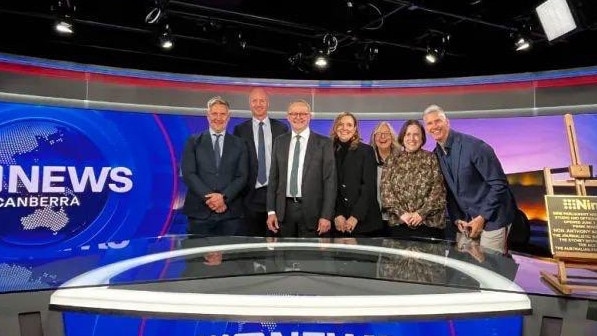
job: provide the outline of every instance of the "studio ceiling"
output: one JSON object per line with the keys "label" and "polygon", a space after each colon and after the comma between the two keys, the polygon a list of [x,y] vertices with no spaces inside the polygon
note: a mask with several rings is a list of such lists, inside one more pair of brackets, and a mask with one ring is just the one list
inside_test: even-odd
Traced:
{"label": "studio ceiling", "polygon": [[[597,65],[597,0],[569,0],[579,28],[564,36],[549,43],[535,13],[535,7],[544,0],[317,0],[286,1],[244,0],[111,0],[93,1],[3,0],[0,5],[0,52],[101,65],[192,74],[272,78],[365,80],[435,78],[514,73],[572,68]],[[429,65],[423,60],[429,44],[448,36],[444,57],[437,64]],[[66,12],[73,19],[74,35],[66,37],[58,34],[52,28],[57,18]],[[331,47],[330,66],[326,71],[313,70],[310,63],[312,55]],[[519,31],[527,32],[533,47],[525,52],[515,52],[512,35]],[[174,47],[170,50],[162,50],[156,41],[167,25],[174,40]],[[161,16],[154,22],[148,15],[156,5],[161,8]]]}

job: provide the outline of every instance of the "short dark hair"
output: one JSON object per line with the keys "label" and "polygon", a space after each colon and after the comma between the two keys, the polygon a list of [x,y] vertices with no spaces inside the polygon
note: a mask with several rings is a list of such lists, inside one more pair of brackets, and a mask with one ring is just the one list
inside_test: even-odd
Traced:
{"label": "short dark hair", "polygon": [[413,125],[418,126],[421,132],[421,138],[422,142],[421,146],[425,145],[426,141],[426,138],[425,131],[422,125],[418,120],[411,119],[404,122],[399,132],[397,142],[402,146],[404,146],[404,137],[405,137],[408,126]]}

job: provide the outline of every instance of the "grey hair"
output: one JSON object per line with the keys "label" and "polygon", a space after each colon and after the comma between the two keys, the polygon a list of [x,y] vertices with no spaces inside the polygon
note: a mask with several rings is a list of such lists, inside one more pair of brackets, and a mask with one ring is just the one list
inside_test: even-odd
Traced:
{"label": "grey hair", "polygon": [[446,120],[447,118],[445,113],[443,109],[439,106],[435,104],[431,104],[433,105],[430,105],[425,109],[423,113],[423,117],[431,113],[438,113],[442,119]]}
{"label": "grey hair", "polygon": [[312,109],[311,106],[306,100],[302,99],[292,100],[288,105],[287,110],[290,110],[290,107],[295,104],[302,104],[307,107],[309,112],[312,113]]}
{"label": "grey hair", "polygon": [[209,101],[207,103],[207,108],[208,110],[215,105],[217,105],[217,104],[226,106],[229,110],[230,106],[229,102],[220,96],[216,96],[209,99]]}

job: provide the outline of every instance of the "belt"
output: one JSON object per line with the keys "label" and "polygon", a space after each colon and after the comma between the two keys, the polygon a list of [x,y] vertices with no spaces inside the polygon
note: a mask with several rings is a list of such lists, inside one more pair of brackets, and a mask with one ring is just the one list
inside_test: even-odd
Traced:
{"label": "belt", "polygon": [[288,202],[297,203],[302,203],[302,197],[286,197],[286,201]]}

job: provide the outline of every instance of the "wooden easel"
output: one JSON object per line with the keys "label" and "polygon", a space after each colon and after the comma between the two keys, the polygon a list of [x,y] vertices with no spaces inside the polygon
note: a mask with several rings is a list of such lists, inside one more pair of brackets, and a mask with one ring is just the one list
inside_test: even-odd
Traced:
{"label": "wooden easel", "polygon": [[[556,169],[544,168],[544,176],[547,195],[554,195],[554,187],[575,187],[576,191],[576,196],[587,196],[587,187],[597,187],[597,180],[592,177],[591,166],[587,165],[581,164],[573,119],[571,114],[565,114],[565,121],[571,158],[571,165],[567,168],[560,168]],[[557,262],[558,270],[558,274],[556,275],[542,271],[541,275],[547,282],[562,293],[569,294],[576,290],[585,291],[597,291],[597,277],[576,277],[567,275],[567,268],[580,268],[593,270],[597,270],[597,253],[575,252],[553,252],[553,257]],[[564,180],[554,180],[552,174],[559,174],[569,172],[570,179]]]}

